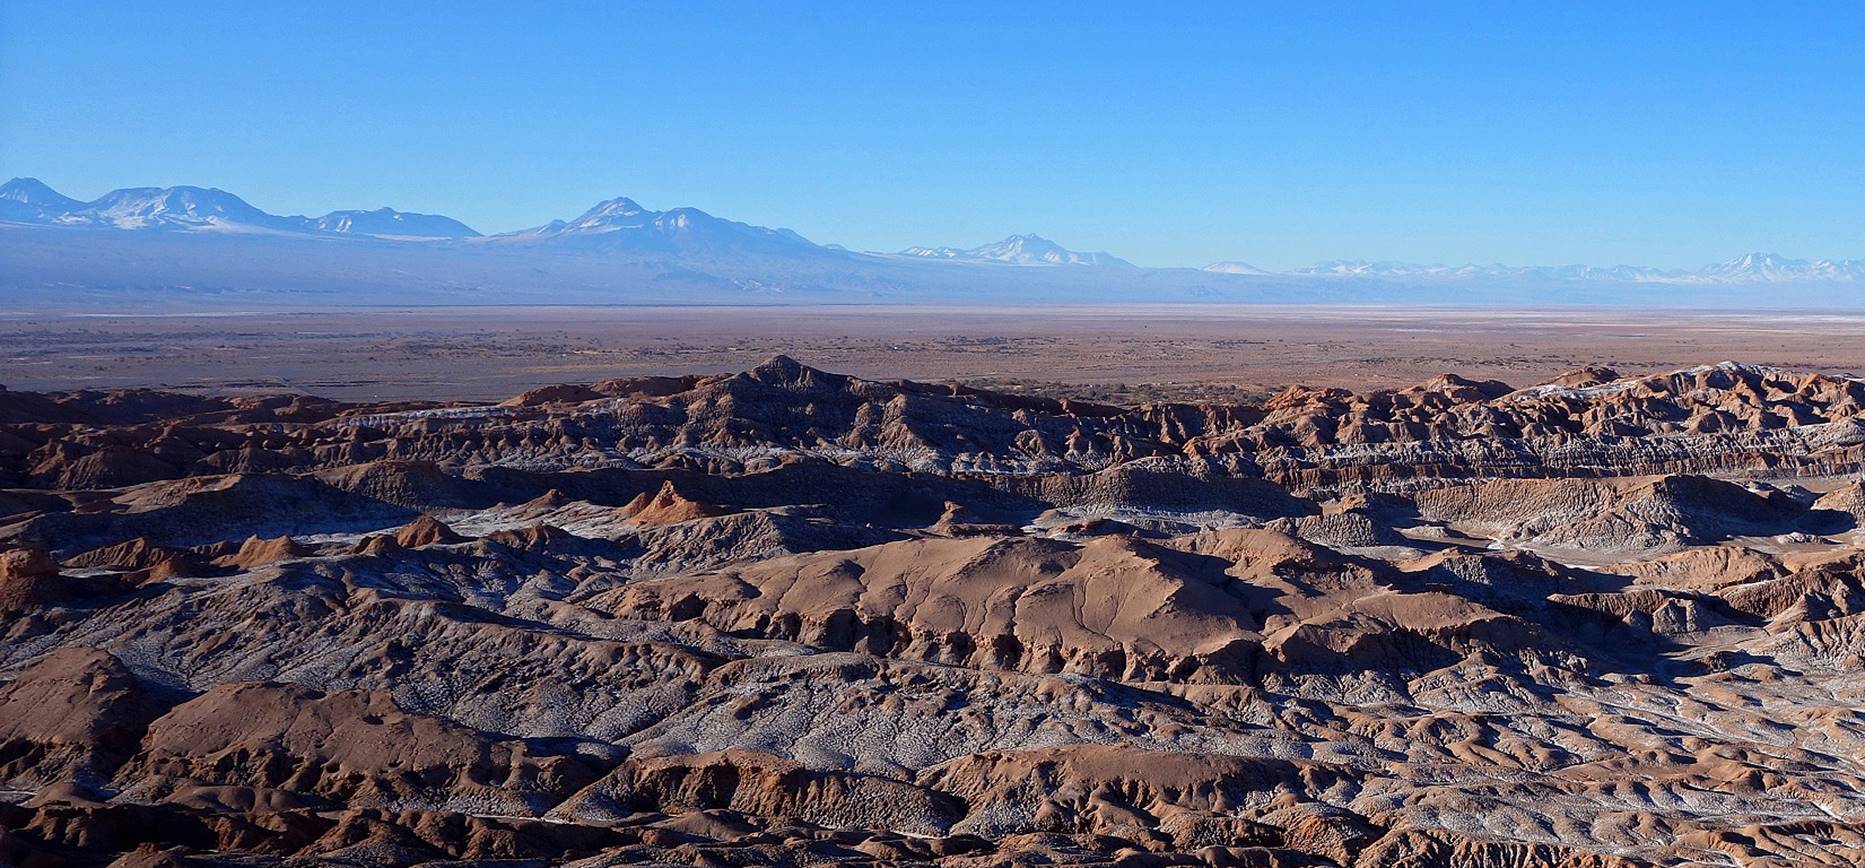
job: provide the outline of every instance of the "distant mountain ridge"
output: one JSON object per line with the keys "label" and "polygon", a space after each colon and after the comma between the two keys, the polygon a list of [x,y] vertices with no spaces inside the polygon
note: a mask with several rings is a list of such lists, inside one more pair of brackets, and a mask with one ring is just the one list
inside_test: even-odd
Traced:
{"label": "distant mountain ridge", "polygon": [[1865,259],[1796,259],[1760,251],[1694,270],[1635,266],[1444,265],[1341,260],[1277,272],[1232,259],[1200,268],[1141,267],[1107,253],[1074,251],[1032,232],[972,248],[916,247],[896,253],[862,253],[813,241],[794,231],[731,220],[688,206],[656,211],[620,195],[597,203],[574,218],[487,236],[448,216],[384,209],[335,211],[319,217],[273,215],[224,190],[191,186],[124,188],[85,202],[64,195],[34,178],[17,178],[0,186],[0,298],[19,306],[268,305],[413,303],[428,304],[602,304],[1095,303],[1191,303],[1718,306],[1850,307],[1865,303]]}
{"label": "distant mountain ridge", "polygon": [[51,214],[83,208],[84,203],[61,194],[34,178],[15,178],[0,187],[0,206],[5,208],[0,214],[5,216],[35,214]]}
{"label": "distant mountain ridge", "polygon": [[1269,275],[1274,273],[1242,261],[1229,260],[1217,262],[1204,267],[1204,271],[1213,273],[1247,275]]}
{"label": "distant mountain ridge", "polygon": [[1840,280],[1849,281],[1865,279],[1865,259],[1834,260],[1830,259],[1803,260],[1786,258],[1777,254],[1756,252],[1739,257],[1703,269],[1699,274],[1707,278],[1721,278],[1741,281],[1786,282],[1808,280]]}
{"label": "distant mountain ridge", "polygon": [[1002,241],[962,250],[950,247],[914,247],[901,251],[901,255],[937,260],[992,262],[1029,266],[1110,266],[1133,267],[1132,263],[1104,252],[1080,252],[1069,250],[1054,242],[1033,233],[1011,235]]}
{"label": "distant mountain ridge", "polygon": [[16,178],[0,186],[0,221],[55,227],[132,230],[365,235],[389,238],[467,238],[480,234],[458,221],[444,216],[399,211],[385,207],[370,211],[335,211],[318,218],[273,215],[222,189],[191,186],[121,188],[86,203],[63,195],[34,178]]}
{"label": "distant mountain ridge", "polygon": [[487,243],[579,247],[588,249],[713,257],[726,255],[835,256],[842,253],[816,244],[790,230],[766,228],[716,217],[696,208],[684,207],[661,211],[647,210],[628,197],[618,197],[600,202],[571,221],[554,221],[539,227],[491,236]]}
{"label": "distant mountain ridge", "polygon": [[[828,257],[859,256],[838,245],[820,245],[786,228],[769,228],[721,218],[692,206],[653,211],[624,196],[602,201],[572,220],[486,236],[452,217],[387,209],[335,211],[317,218],[273,215],[224,190],[191,186],[122,188],[86,203],[63,195],[37,179],[26,177],[0,184],[0,223],[99,229],[350,235],[392,239],[478,239],[479,243],[714,258],[723,256]],[[1809,283],[1865,281],[1865,259],[1791,259],[1775,253],[1753,252],[1693,271],[1629,265],[1593,266],[1430,265],[1390,261],[1336,260],[1283,272],[1261,269],[1242,261],[1222,261],[1203,267],[1205,273],[1248,277],[1335,278],[1430,282],[1491,279],[1618,284]],[[1107,252],[1077,252],[1031,232],[972,248],[910,247],[896,255],[903,258],[1032,266],[1139,267]]]}
{"label": "distant mountain ridge", "polygon": [[1205,271],[1216,273],[1424,281],[1448,281],[1478,279],[1498,279],[1570,282],[1681,284],[1732,283],[1798,283],[1865,281],[1865,259],[1791,259],[1778,254],[1755,252],[1695,270],[1667,269],[1631,265],[1603,266],[1574,265],[1542,266],[1416,264],[1390,261],[1336,260],[1286,272],[1268,272],[1240,262],[1228,261],[1205,266]]}
{"label": "distant mountain ridge", "polygon": [[383,237],[446,238],[478,237],[480,233],[457,220],[446,216],[397,211],[387,206],[370,211],[354,210],[335,211],[316,219],[315,223],[318,229],[329,232],[363,234]]}

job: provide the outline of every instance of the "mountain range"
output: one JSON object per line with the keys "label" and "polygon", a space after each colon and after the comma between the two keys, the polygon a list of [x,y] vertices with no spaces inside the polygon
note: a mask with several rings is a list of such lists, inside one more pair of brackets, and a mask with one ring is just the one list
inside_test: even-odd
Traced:
{"label": "mountain range", "polygon": [[605,250],[674,255],[722,256],[727,255],[811,256],[835,253],[787,229],[772,229],[719,218],[695,208],[684,207],[663,211],[649,211],[625,196],[602,201],[571,221],[555,220],[543,226],[489,237],[488,243],[572,246],[592,250]]}
{"label": "mountain range", "polygon": [[[1581,265],[1547,266],[1516,266],[1497,264],[1427,265],[1399,262],[1370,262],[1362,260],[1336,260],[1294,270],[1290,274],[1321,277],[1375,277],[1389,279],[1429,279],[1510,278],[1572,281],[1592,281],[1641,283],[1786,283],[1858,280],[1865,277],[1865,260],[1791,259],[1775,253],[1754,252],[1695,270],[1671,269],[1626,265],[1604,267]],[[1207,266],[1207,270],[1226,273],[1268,273],[1239,262],[1222,262]]]}
{"label": "mountain range", "polygon": [[1131,263],[1104,252],[1078,252],[1069,250],[1050,240],[1032,233],[1012,235],[1001,241],[963,250],[947,247],[912,247],[902,251],[901,255],[937,260],[1005,263],[1015,265],[1044,266],[1059,265],[1082,266],[1114,266],[1133,267]]}
{"label": "mountain range", "polygon": [[196,303],[321,304],[376,303],[387,290],[406,303],[817,303],[990,301],[1179,302],[1736,305],[1753,303],[1753,285],[1782,287],[1770,303],[1824,306],[1865,293],[1865,259],[1790,259],[1775,253],[1752,253],[1694,270],[1617,266],[1436,265],[1343,259],[1278,273],[1233,260],[1196,268],[1143,268],[1105,252],[1077,252],[1032,232],[975,247],[923,246],[892,253],[861,253],[812,241],[793,231],[730,220],[688,206],[654,211],[624,196],[601,201],[573,219],[487,236],[449,216],[388,209],[334,211],[319,217],[273,215],[224,190],[191,186],[120,188],[88,202],[65,196],[35,178],[17,178],[0,187],[0,289],[26,306]]}
{"label": "mountain range", "polygon": [[15,178],[0,187],[0,221],[31,225],[125,230],[320,233],[398,238],[462,238],[480,235],[462,222],[444,216],[397,211],[386,207],[371,211],[353,210],[335,211],[318,218],[272,215],[221,189],[189,186],[122,188],[87,203],[65,196],[34,178]]}

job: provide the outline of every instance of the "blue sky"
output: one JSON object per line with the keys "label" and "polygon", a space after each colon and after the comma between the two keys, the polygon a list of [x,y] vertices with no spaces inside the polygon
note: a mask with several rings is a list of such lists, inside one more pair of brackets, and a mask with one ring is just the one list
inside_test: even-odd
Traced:
{"label": "blue sky", "polygon": [[979,243],[1032,230],[1076,249],[1104,249],[1146,265],[1198,265],[1224,258],[1283,268],[1332,258],[1695,266],[1754,249],[1807,257],[1865,257],[1865,3],[1510,3],[936,4],[824,3],[351,4],[8,2],[0,5],[0,174],[35,176],[80,199],[120,186],[191,183],[230,189],[270,212],[303,213],[382,205],[453,215],[484,231],[510,230],[576,214],[600,198],[625,194],[652,208],[686,205],[860,249]]}

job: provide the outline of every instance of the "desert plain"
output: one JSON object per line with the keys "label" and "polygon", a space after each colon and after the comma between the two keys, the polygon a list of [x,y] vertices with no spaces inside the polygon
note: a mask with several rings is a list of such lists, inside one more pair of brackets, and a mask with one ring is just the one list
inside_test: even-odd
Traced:
{"label": "desert plain", "polygon": [[1688,311],[1573,307],[1535,309],[1232,305],[895,307],[846,305],[742,307],[381,307],[282,312],[260,308],[146,315],[0,313],[0,383],[16,390],[145,387],[226,394],[301,391],[339,399],[498,400],[539,385],[623,376],[710,373],[747,367],[782,352],[834,370],[877,379],[951,380],[1080,397],[1266,396],[1293,382],[1326,387],[1405,387],[1442,372],[1528,385],[1589,364],[1642,373],[1730,359],[1833,374],[1865,371],[1865,315],[1855,311]]}

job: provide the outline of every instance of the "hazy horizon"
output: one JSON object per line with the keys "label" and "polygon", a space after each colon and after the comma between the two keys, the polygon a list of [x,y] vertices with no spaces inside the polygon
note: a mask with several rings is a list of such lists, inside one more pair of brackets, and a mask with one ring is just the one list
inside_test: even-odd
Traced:
{"label": "hazy horizon", "polygon": [[[1335,264],[1397,265],[1442,268],[1501,266],[1505,267],[1552,268],[1579,266],[1605,269],[1617,267],[1656,268],[1644,262],[1483,262],[1473,261],[1375,260],[1364,257],[1339,257],[1280,269],[1266,268],[1265,273],[1294,275],[1313,268]],[[1737,250],[1731,255],[1690,267],[1666,269],[1683,274],[1721,265],[1734,265],[1758,257],[1775,257],[1796,262],[1851,261],[1851,257],[1818,253],[1801,255],[1772,250]],[[146,185],[129,185],[102,191],[96,195],[72,196],[83,204],[128,191],[196,188],[239,195],[238,191],[196,184],[178,184],[165,187]],[[1039,231],[1011,233],[1002,239],[987,239],[980,246],[963,243],[943,246],[959,248],[984,247],[1020,239],[1056,242]],[[818,245],[846,249],[852,252],[884,256],[911,252],[931,245],[922,245],[896,250],[860,250],[831,239],[807,239]],[[576,218],[576,213],[542,224],[491,230],[478,227],[468,227],[484,236],[511,235],[547,228],[548,224]],[[453,217],[447,214],[384,205],[382,206],[339,209],[331,213],[350,213],[373,210],[396,211],[412,216]],[[1220,260],[1206,263],[1175,263],[1142,267],[1200,269],[1211,270],[1230,265],[1257,265],[1237,260]],[[59,194],[67,194],[64,189],[33,175],[15,175],[9,183],[37,182]],[[650,204],[635,203],[648,211],[706,210],[703,206],[688,204],[658,208]],[[260,207],[273,216],[311,219],[319,215]],[[756,220],[714,213],[713,216],[756,225]],[[609,201],[630,197],[612,197],[593,204],[599,207]],[[1122,258],[1116,251],[1092,251]]]}
{"label": "hazy horizon", "polygon": [[863,251],[979,245],[1022,232],[1159,268],[1235,260],[1278,271],[1334,260],[1695,268],[1756,250],[1809,259],[1865,257],[1865,217],[1847,196],[1865,177],[1851,146],[1865,129],[1865,62],[1854,49],[1865,11],[1842,3],[1801,7],[1791,16],[1729,4],[1572,5],[1542,10],[1444,6],[1387,12],[1351,6],[1191,7],[1174,16],[1060,7],[1003,17],[982,6],[933,10],[726,7],[511,10],[449,17],[376,9],[335,20],[312,12],[209,5],[178,9],[21,2],[0,11],[0,167],[84,200],[127,185],[221,187],[276,215],[384,207],[450,216],[491,234],[573,217],[601,199],[625,195],[654,210],[685,206]]}

